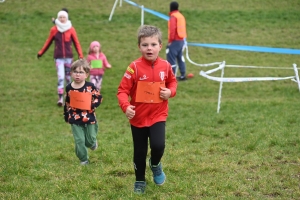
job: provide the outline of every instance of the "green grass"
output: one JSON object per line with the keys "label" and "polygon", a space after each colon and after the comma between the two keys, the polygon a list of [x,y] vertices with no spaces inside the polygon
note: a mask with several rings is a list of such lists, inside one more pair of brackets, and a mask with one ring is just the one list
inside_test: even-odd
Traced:
{"label": "green grass", "polygon": [[[117,88],[126,68],[130,62],[140,56],[137,46],[136,32],[140,24],[140,10],[124,2],[122,7],[117,6],[111,22],[108,20],[114,1],[71,0],[59,1],[7,0],[0,4],[1,44],[0,52],[1,64],[0,105],[1,114],[0,121],[0,199],[255,199],[299,199],[300,158],[299,133],[299,91],[296,84],[289,80],[279,81],[237,83],[224,83],[222,97],[221,112],[217,114],[217,106],[219,83],[208,80],[198,75],[200,70],[209,69],[195,66],[187,62],[187,72],[196,74],[194,78],[184,82],[179,82],[177,96],[169,101],[170,110],[167,125],[166,151],[162,161],[168,181],[161,187],[155,186],[148,167],[146,173],[148,184],[146,194],[140,197],[133,194],[134,173],[132,163],[132,143],[130,127],[126,118],[119,108],[116,96]],[[99,150],[90,153],[91,164],[86,167],[80,166],[74,152],[73,139],[69,125],[64,122],[61,108],[56,107],[56,73],[53,60],[53,45],[41,59],[37,60],[36,55],[47,37],[51,26],[51,20],[63,6],[69,8],[70,19],[77,31],[85,56],[91,41],[96,40],[101,42],[103,50],[113,67],[105,73],[102,92],[105,99],[97,111],[99,126]],[[233,44],[289,48],[300,48],[299,0],[276,1],[266,0],[241,1],[225,0],[193,0],[187,1],[179,0],[180,9],[187,19],[188,42]],[[274,54],[194,47],[189,47],[189,57],[197,63],[207,63],[225,60],[229,64],[282,67],[292,67],[293,62],[300,65],[299,55]],[[276,77],[293,76],[294,70],[226,68],[224,77],[259,77],[272,76]],[[167,15],[170,2],[157,0],[150,1],[134,0],[134,2]],[[163,32],[163,45],[167,44],[167,22],[145,12],[145,24],[157,25]],[[160,55],[165,58],[165,45]]]}

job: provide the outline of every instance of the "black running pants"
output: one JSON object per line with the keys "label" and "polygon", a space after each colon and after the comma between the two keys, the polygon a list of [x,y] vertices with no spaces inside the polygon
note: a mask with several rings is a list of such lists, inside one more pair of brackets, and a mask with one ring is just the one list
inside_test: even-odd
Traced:
{"label": "black running pants", "polygon": [[149,127],[136,127],[132,125],[131,126],[133,142],[134,153],[133,154],[134,169],[135,171],[136,181],[145,181],[146,160],[148,149],[148,138],[149,138],[151,153],[151,164],[154,165],[158,165],[164,153],[165,145],[165,122],[158,122]]}

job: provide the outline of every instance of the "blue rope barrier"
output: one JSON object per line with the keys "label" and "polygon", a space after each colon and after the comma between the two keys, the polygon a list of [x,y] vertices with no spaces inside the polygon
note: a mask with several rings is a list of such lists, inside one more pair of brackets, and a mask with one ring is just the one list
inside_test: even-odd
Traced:
{"label": "blue rope barrier", "polygon": [[[191,43],[187,42],[187,45],[190,46],[196,46],[212,48],[217,48],[233,50],[249,51],[258,52],[272,53],[283,54],[294,54],[299,55],[300,53],[300,49],[280,48],[267,47],[255,46],[236,45],[226,44],[215,44],[195,43]],[[158,17],[167,21],[169,20],[169,16],[163,14],[153,10],[146,8],[144,8],[144,11],[154,15]],[[141,6],[129,0],[123,0],[126,2],[134,6],[141,8]]]}
{"label": "blue rope barrier", "polygon": [[300,54],[300,49],[296,49],[280,48],[265,47],[257,46],[252,46],[238,45],[220,44],[209,44],[193,43],[189,43],[188,41],[187,45],[190,46],[197,46],[213,48],[217,48],[233,50],[251,51],[258,52],[274,53],[281,54]]}

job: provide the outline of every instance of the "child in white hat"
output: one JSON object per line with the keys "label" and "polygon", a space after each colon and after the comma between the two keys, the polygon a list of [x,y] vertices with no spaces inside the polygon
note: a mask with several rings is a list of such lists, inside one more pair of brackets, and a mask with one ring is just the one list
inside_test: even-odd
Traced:
{"label": "child in white hat", "polygon": [[63,102],[64,84],[65,79],[68,85],[71,81],[70,69],[73,59],[72,44],[74,44],[79,58],[84,58],[82,51],[81,46],[78,39],[77,34],[75,29],[68,18],[68,12],[65,10],[58,11],[57,18],[55,21],[55,25],[51,28],[50,33],[41,50],[37,53],[37,58],[40,58],[48,49],[51,45],[53,41],[55,41],[54,58],[57,71],[58,80],[57,85],[58,97],[57,106],[63,106]]}

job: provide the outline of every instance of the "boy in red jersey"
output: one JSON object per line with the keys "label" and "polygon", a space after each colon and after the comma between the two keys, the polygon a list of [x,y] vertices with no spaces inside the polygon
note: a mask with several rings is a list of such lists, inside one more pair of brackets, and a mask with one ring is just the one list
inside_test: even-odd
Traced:
{"label": "boy in red jersey", "polygon": [[[162,36],[161,32],[156,26],[144,25],[139,28],[138,33],[138,47],[142,55],[141,57],[131,63],[127,68],[118,88],[117,95],[120,107],[130,121],[133,141],[134,151],[133,159],[136,179],[134,185],[134,192],[140,194],[145,193],[146,183],[145,176],[146,164],[146,160],[148,148],[148,137],[150,142],[151,154],[149,161],[149,166],[153,173],[153,179],[156,185],[162,185],[165,181],[166,177],[162,169],[161,159],[164,153],[165,145],[165,124],[168,114],[168,98],[176,96],[177,83],[176,78],[169,63],[165,60],[159,57],[158,55],[162,47]],[[130,102],[128,100],[130,96]]]}

